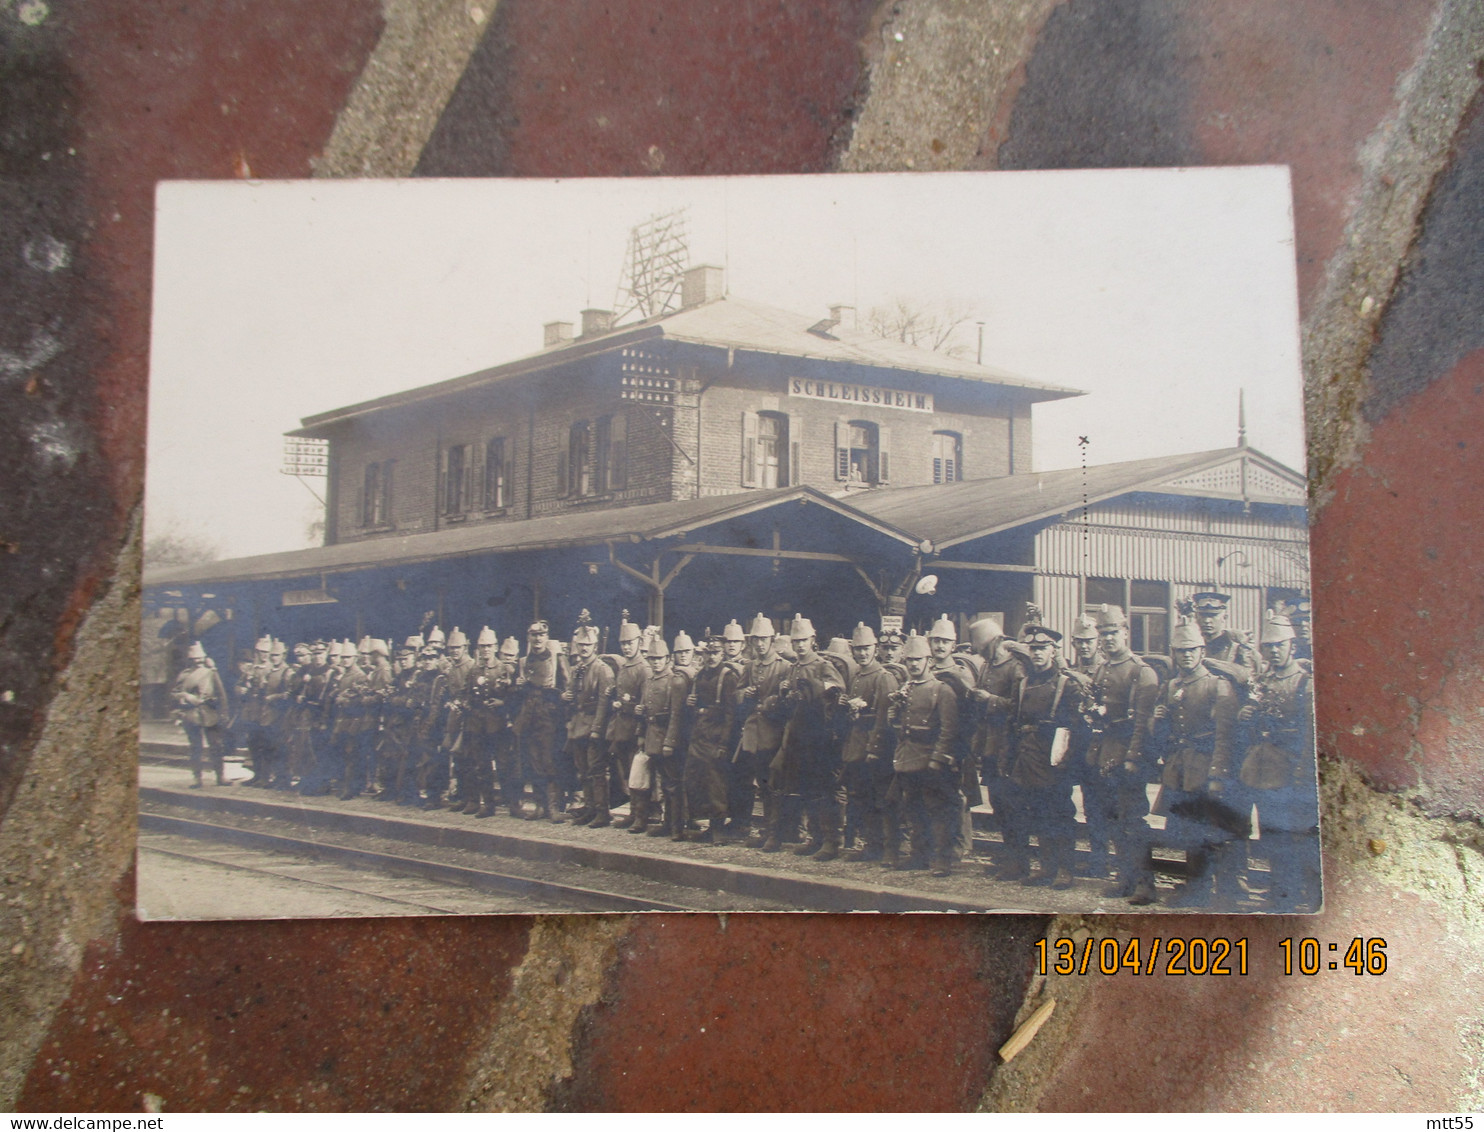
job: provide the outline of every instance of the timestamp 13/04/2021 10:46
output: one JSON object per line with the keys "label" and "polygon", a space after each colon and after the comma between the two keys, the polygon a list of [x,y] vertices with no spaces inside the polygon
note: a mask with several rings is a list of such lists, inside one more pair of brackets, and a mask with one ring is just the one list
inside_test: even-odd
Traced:
{"label": "timestamp 13/04/2021 10:46", "polygon": [[[1155,937],[1151,939],[1089,936],[1081,940],[1069,937],[1039,940],[1036,945],[1038,975],[1114,974],[1189,976],[1246,976],[1249,972],[1249,942],[1247,938]],[[1340,943],[1323,943],[1314,937],[1285,938],[1277,942],[1285,976],[1313,976],[1325,971],[1347,969],[1356,976],[1385,974],[1387,969],[1386,940],[1380,937],[1353,937],[1345,946],[1342,958]]]}

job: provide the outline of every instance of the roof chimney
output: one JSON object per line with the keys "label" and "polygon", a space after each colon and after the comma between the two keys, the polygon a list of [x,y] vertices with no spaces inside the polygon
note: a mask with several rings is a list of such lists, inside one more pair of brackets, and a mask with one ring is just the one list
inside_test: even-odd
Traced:
{"label": "roof chimney", "polygon": [[582,329],[581,337],[585,338],[605,333],[612,329],[614,316],[611,310],[590,308],[581,311]]}
{"label": "roof chimney", "polygon": [[550,348],[560,346],[573,341],[574,323],[563,321],[556,321],[543,324],[543,348]]}
{"label": "roof chimney", "polygon": [[686,270],[682,275],[681,303],[682,309],[688,308],[724,298],[724,287],[723,268],[712,265],[697,265]]}

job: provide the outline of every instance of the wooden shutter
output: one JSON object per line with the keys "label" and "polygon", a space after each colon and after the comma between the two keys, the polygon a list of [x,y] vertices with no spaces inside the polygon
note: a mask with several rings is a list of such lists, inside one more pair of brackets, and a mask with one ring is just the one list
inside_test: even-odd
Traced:
{"label": "wooden shutter", "polygon": [[381,467],[382,517],[383,524],[390,527],[396,527],[393,512],[393,493],[394,487],[393,474],[397,461],[390,459],[382,462]]}
{"label": "wooden shutter", "polygon": [[558,496],[565,497],[569,495],[573,481],[572,468],[572,460],[574,444],[574,437],[570,428],[567,449],[558,452]]}
{"label": "wooden shutter", "polygon": [[447,448],[440,453],[437,476],[435,504],[438,514],[447,514],[448,452]]}
{"label": "wooden shutter", "polygon": [[801,414],[789,414],[787,418],[788,428],[787,446],[788,464],[785,474],[780,475],[780,486],[797,486],[803,482],[802,444],[803,440],[803,423]]}
{"label": "wooden shutter", "polygon": [[890,482],[890,466],[891,432],[890,426],[878,426],[878,446],[876,482],[880,484],[886,484]]}
{"label": "wooden shutter", "polygon": [[357,510],[360,520],[359,525],[363,527],[369,526],[369,514],[367,489],[371,465],[368,465],[357,493]]}
{"label": "wooden shutter", "polygon": [[625,412],[612,417],[610,429],[610,458],[609,489],[615,491],[621,491],[627,488],[627,417]]}
{"label": "wooden shutter", "polygon": [[843,420],[837,420],[834,427],[835,437],[835,480],[840,481],[848,481],[850,473],[850,435],[851,431],[849,423]]}
{"label": "wooden shutter", "polygon": [[757,412],[743,411],[742,419],[741,484],[749,487],[756,486],[758,481],[758,440],[759,424]]}

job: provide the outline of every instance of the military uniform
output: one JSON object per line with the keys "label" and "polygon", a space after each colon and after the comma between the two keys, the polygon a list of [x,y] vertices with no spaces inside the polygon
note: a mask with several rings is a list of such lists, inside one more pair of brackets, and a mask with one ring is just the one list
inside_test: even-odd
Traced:
{"label": "military uniform", "polygon": [[339,661],[340,645],[338,640],[327,658],[322,642],[317,642],[312,651],[310,662],[296,672],[294,680],[295,693],[286,715],[286,727],[292,734],[290,770],[298,774],[300,793],[311,796],[329,794],[329,779],[331,772],[326,724],[332,695],[342,673],[337,664],[327,662],[330,656]]}
{"label": "military uniform", "polygon": [[710,823],[705,840],[717,840],[729,816],[727,771],[738,740],[737,713],[737,695],[742,685],[743,669],[740,664],[721,660],[720,643],[713,642],[713,654],[717,661],[702,668],[692,682],[687,702],[693,722],[686,752],[684,778],[688,812],[692,818],[706,818]]}
{"label": "military uniform", "polygon": [[185,731],[190,749],[191,768],[195,787],[201,786],[204,757],[208,749],[211,768],[215,775],[217,785],[225,784],[224,772],[225,738],[223,725],[227,704],[226,690],[216,669],[211,667],[204,649],[197,641],[187,650],[187,657],[194,665],[179,674],[172,688],[171,698],[175,706],[173,714]]}
{"label": "military uniform", "polygon": [[[1239,702],[1233,682],[1202,665],[1189,673],[1177,672],[1161,690],[1149,726],[1154,753],[1162,755],[1164,764],[1156,812],[1167,817],[1164,841],[1187,852],[1187,884],[1179,902],[1189,906],[1203,906],[1210,900],[1212,856],[1233,837],[1246,838],[1250,817],[1222,798],[1233,771],[1233,745]],[[1181,624],[1171,633],[1171,650],[1200,646],[1201,638],[1192,626]]]}
{"label": "military uniform", "polygon": [[[1154,890],[1150,850],[1147,784],[1157,778],[1156,767],[1145,755],[1149,716],[1159,692],[1159,677],[1150,665],[1126,649],[1118,658],[1106,656],[1094,673],[1084,697],[1083,714],[1091,733],[1085,756],[1086,771],[1083,780],[1083,802],[1096,875],[1107,871],[1109,847],[1117,851],[1117,873],[1104,895],[1114,897],[1135,895],[1138,903],[1152,902]],[[1121,609],[1105,605],[1098,615],[1098,629],[1127,629],[1127,620]]]}
{"label": "military uniform", "polygon": [[419,674],[415,661],[414,640],[421,646],[421,637],[409,638],[399,657],[404,667],[394,675],[391,687],[387,694],[383,714],[384,727],[380,749],[381,766],[378,776],[383,787],[376,797],[380,800],[394,801],[400,805],[411,805],[417,802],[417,782],[414,743],[414,717],[418,699],[416,686]]}
{"label": "military uniform", "polygon": [[739,713],[742,718],[740,753],[734,761],[729,790],[728,808],[738,833],[744,836],[748,833],[753,817],[755,800],[761,791],[763,806],[763,834],[755,839],[757,847],[763,845],[778,820],[778,799],[769,784],[769,767],[782,741],[787,712],[780,699],[778,688],[788,671],[790,663],[773,650],[774,631],[770,622],[759,612],[748,636],[754,641],[765,641],[767,650],[761,658],[754,656],[744,666],[743,684],[738,694]]}
{"label": "military uniform", "polygon": [[285,662],[284,647],[281,642],[275,642],[269,665],[257,675],[256,693],[258,704],[257,724],[254,735],[250,735],[250,749],[255,737],[257,746],[254,756],[255,773],[262,781],[256,784],[272,789],[287,790],[293,785],[286,756],[285,723],[291,703],[295,670]]}
{"label": "military uniform", "polygon": [[[1057,667],[1037,671],[1033,663],[1014,685],[1004,827],[1008,869],[1001,872],[1002,879],[1014,879],[1018,873],[1023,883],[1063,889],[1073,886],[1071,871],[1076,824],[1067,756],[1077,747],[1082,722],[1078,713],[1079,684],[1072,674]],[[1061,638],[1055,631],[1037,625],[1026,632],[1023,643],[1029,646],[1054,646]],[[1030,835],[1038,837],[1040,873],[1026,877]]]}
{"label": "military uniform", "polygon": [[478,775],[461,740],[465,714],[468,704],[467,694],[477,668],[477,661],[467,652],[468,638],[456,625],[446,638],[448,653],[444,658],[444,674],[447,680],[447,705],[442,750],[446,758],[439,758],[444,785],[452,781],[448,810],[474,814],[480,807],[479,787],[476,783]]}
{"label": "military uniform", "polygon": [[794,852],[804,856],[818,853],[822,860],[832,859],[839,854],[843,800],[839,747],[832,720],[835,704],[845,685],[834,662],[821,653],[804,654],[802,643],[813,638],[813,627],[807,619],[796,617],[791,632],[798,656],[780,683],[776,709],[784,714],[787,722],[780,746],[770,765],[769,787],[782,803],[764,851],[780,849],[786,831],[796,827],[798,809],[802,809],[809,821],[809,839]]}
{"label": "military uniform", "polygon": [[[950,687],[929,670],[912,677],[889,697],[888,721],[896,736],[893,764],[895,773],[893,790],[899,801],[910,844],[910,857],[898,865],[904,868],[931,868],[936,875],[949,874],[962,806],[958,767],[955,760],[960,734],[958,697]],[[908,636],[902,653],[904,661],[929,657],[927,642],[913,633]]]}
{"label": "military uniform", "polygon": [[[604,734],[607,743],[611,776],[616,778],[621,788],[626,791],[632,764],[639,745],[642,729],[638,713],[648,675],[648,668],[639,645],[641,633],[637,625],[623,620],[618,631],[620,644],[631,641],[635,643],[635,655],[621,658],[615,670],[614,695],[610,703],[611,711]],[[615,823],[620,828],[631,827],[635,817],[631,808],[629,815]]]}
{"label": "military uniform", "polygon": [[[564,696],[569,702],[569,717],[567,725],[567,742],[583,794],[582,806],[571,815],[581,824],[591,823],[596,827],[611,825],[608,750],[604,737],[615,690],[617,675],[604,657],[593,655],[574,660],[569,687]],[[595,627],[587,626],[580,629],[576,638],[580,643],[597,646],[598,634]]]}
{"label": "military uniform", "polygon": [[1313,732],[1312,676],[1293,654],[1299,642],[1290,621],[1280,616],[1267,618],[1260,641],[1266,654],[1270,645],[1290,642],[1286,658],[1264,669],[1249,688],[1249,703],[1240,711],[1239,744],[1241,763],[1231,802],[1236,807],[1256,803],[1261,833],[1260,846],[1269,860],[1269,904],[1282,911],[1316,910],[1320,897],[1317,835],[1318,807]]}
{"label": "military uniform", "polygon": [[[893,779],[894,734],[886,724],[891,695],[901,684],[873,655],[857,666],[849,682],[842,707],[844,734],[841,750],[842,772],[847,798],[847,821],[860,831],[863,848],[850,854],[853,860],[881,860],[896,857],[900,840],[899,815],[890,791]],[[862,654],[876,643],[873,629],[858,623],[850,644]]]}
{"label": "military uniform", "polygon": [[[504,642],[498,653],[479,663],[467,692],[468,707],[464,715],[462,736],[481,803],[476,816],[492,816],[495,810],[494,785],[498,779],[501,800],[511,817],[522,817],[521,801],[522,781],[517,746],[512,724],[511,704],[514,698],[514,682],[518,674],[519,643],[512,636]],[[481,644],[491,644],[495,635],[490,631],[488,637],[481,633]]]}
{"label": "military uniform", "polygon": [[537,804],[535,819],[546,818],[554,822],[564,821],[557,753],[562,694],[568,683],[567,660],[549,640],[542,641],[542,636],[550,631],[543,621],[532,625],[527,654],[520,659],[517,680],[521,703],[515,723],[515,729],[520,747],[523,776],[531,785]]}
{"label": "military uniform", "polygon": [[[639,810],[630,833],[646,831],[652,836],[668,835],[675,840],[682,840],[685,824],[683,779],[684,753],[680,747],[685,701],[689,688],[688,678],[668,665],[658,666],[652,663],[640,707],[643,730],[642,743],[630,771],[629,788]],[[669,651],[662,637],[655,635],[646,656],[651,661],[667,659]],[[663,794],[663,819],[651,829],[647,825],[656,790]]]}

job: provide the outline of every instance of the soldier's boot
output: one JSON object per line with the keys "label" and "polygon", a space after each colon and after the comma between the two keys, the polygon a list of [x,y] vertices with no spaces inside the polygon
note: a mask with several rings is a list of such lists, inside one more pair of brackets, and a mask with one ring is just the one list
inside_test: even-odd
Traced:
{"label": "soldier's boot", "polygon": [[778,849],[767,849],[768,842],[777,842],[781,847],[781,839],[775,835],[779,825],[779,800],[776,794],[769,790],[763,794],[763,825],[745,842],[748,847],[760,848],[768,852],[774,852]]}
{"label": "soldier's boot", "polygon": [[479,807],[474,812],[475,818],[490,818],[497,812],[495,793],[492,784],[482,784],[479,791]]}
{"label": "soldier's boot", "polygon": [[867,811],[861,823],[863,845],[844,854],[846,860],[856,862],[874,862],[883,860],[887,832],[885,814]]}
{"label": "soldier's boot", "polygon": [[929,818],[930,857],[929,870],[931,875],[937,877],[945,877],[951,874],[953,858],[953,838],[961,819],[958,813],[950,815],[935,815]]}
{"label": "soldier's boot", "polygon": [[673,791],[665,790],[659,804],[659,819],[647,831],[648,836],[657,838],[662,837],[675,837],[683,827],[677,799]]}
{"label": "soldier's boot", "polygon": [[690,820],[685,804],[683,791],[678,789],[667,801],[666,810],[667,823],[671,841],[682,842],[699,835],[699,825]]}
{"label": "soldier's boot", "polygon": [[549,796],[546,791],[544,782],[533,781],[531,785],[531,792],[535,807],[534,812],[524,815],[525,820],[530,821],[549,819],[551,815],[549,800]]}
{"label": "soldier's boot", "polygon": [[815,855],[815,860],[825,862],[835,860],[840,856],[842,839],[840,805],[832,799],[826,799],[821,806],[819,812],[819,831],[822,843],[820,850]]}
{"label": "soldier's boot", "polygon": [[590,779],[591,797],[594,809],[594,816],[589,824],[591,828],[603,828],[614,824],[609,805],[609,784],[606,770]]}
{"label": "soldier's boot", "polygon": [[519,820],[523,820],[522,789],[516,784],[507,784],[502,786],[501,794],[504,799],[510,817]]}
{"label": "soldier's boot", "polygon": [[192,769],[193,778],[192,787],[198,789],[203,787],[203,774],[201,769],[198,767]]}
{"label": "soldier's boot", "polygon": [[567,822],[567,816],[563,809],[563,790],[558,782],[548,782],[546,790],[547,803],[546,807],[548,820],[554,824],[561,824]]}
{"label": "soldier's boot", "polygon": [[648,790],[631,790],[630,801],[630,814],[626,824],[629,833],[637,835],[646,833],[649,824],[650,806],[650,799]]}
{"label": "soldier's boot", "polygon": [[883,847],[880,863],[881,867],[890,870],[896,870],[900,863],[900,853],[897,844],[889,843]]}
{"label": "soldier's boot", "polygon": [[613,821],[613,827],[617,829],[630,829],[636,820],[635,797],[631,791],[629,798],[629,812],[624,816],[617,818]]}
{"label": "soldier's boot", "polygon": [[[811,800],[802,807],[806,834],[805,840],[791,850],[793,855],[802,857],[813,856],[821,852],[824,846],[824,818],[821,804]],[[796,828],[797,818],[792,818],[789,828]]]}

